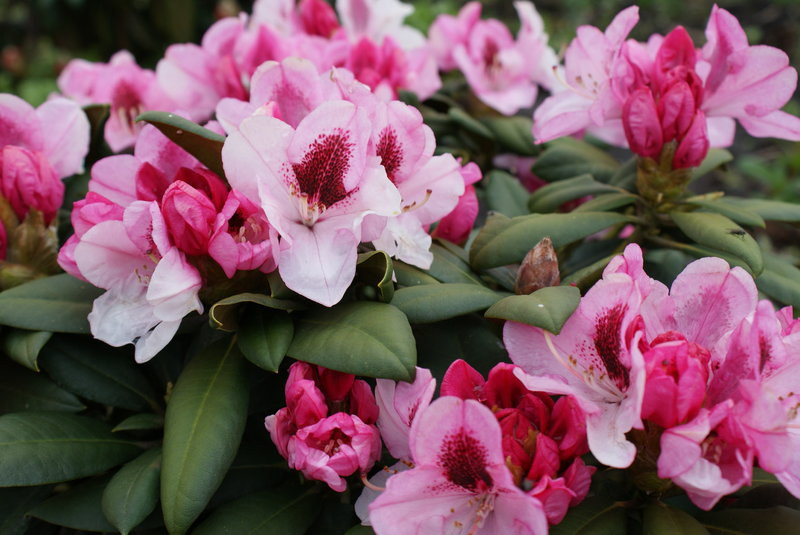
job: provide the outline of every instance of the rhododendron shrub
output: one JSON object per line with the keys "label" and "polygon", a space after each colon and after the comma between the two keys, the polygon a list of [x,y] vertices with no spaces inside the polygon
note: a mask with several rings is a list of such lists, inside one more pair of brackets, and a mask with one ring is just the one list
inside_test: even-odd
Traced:
{"label": "rhododendron shrub", "polygon": [[[797,75],[784,51],[753,42],[752,24],[715,5],[707,22],[676,27],[662,35],[638,37],[639,7],[626,7],[604,30],[582,24],[571,43],[548,40],[554,7],[515,1],[510,21],[495,18],[476,1],[437,16],[427,30],[407,25],[413,6],[394,0],[257,0],[250,11],[219,18],[195,43],[164,43],[161,59],[120,51],[94,62],[74,58],[56,75],[58,91],[37,108],[11,94],[0,95],[0,510],[2,533],[164,532],[171,535],[239,532],[421,534],[590,533],[794,533],[800,523],[799,429],[800,271],[789,234],[800,213],[793,202],[754,198],[762,189],[729,172],[751,136],[798,141],[798,119],[781,108],[794,96]],[[793,149],[785,145],[747,156],[767,160]],[[727,191],[734,182],[748,197]]]}

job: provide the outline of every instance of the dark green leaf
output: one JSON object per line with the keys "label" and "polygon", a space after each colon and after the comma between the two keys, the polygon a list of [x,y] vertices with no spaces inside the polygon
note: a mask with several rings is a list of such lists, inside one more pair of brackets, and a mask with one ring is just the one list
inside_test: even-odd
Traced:
{"label": "dark green leaf", "polygon": [[600,212],[582,212],[559,214],[533,214],[500,221],[492,225],[487,224],[481,231],[472,246],[470,253],[471,265],[476,269],[485,269],[520,262],[529,251],[544,237],[550,237],[555,247],[560,247],[614,225],[621,224],[632,220],[630,217],[616,213]]}
{"label": "dark green leaf", "polygon": [[501,330],[495,322],[474,314],[434,323],[415,325],[414,330],[418,353],[419,365],[430,369],[434,376],[440,378],[455,359],[462,358],[484,375],[498,362],[508,359],[508,355],[503,346],[501,338]]}
{"label": "dark green leaf", "polygon": [[536,190],[530,197],[528,204],[529,212],[546,213],[554,212],[564,203],[590,195],[594,195],[602,193],[620,193],[618,188],[599,182],[587,173],[546,185]]}
{"label": "dark green leaf", "polygon": [[22,535],[26,533],[31,519],[26,513],[50,494],[51,490],[49,486],[32,487],[6,488],[0,489],[0,532],[4,535]]}
{"label": "dark green leaf", "polygon": [[604,269],[610,261],[617,254],[613,254],[595,261],[589,265],[579,269],[562,277],[561,285],[574,285],[578,288],[585,291],[595,283],[600,277]]}
{"label": "dark green leaf", "polygon": [[[259,435],[257,441],[252,438],[243,440],[235,458],[223,481],[209,503],[207,509],[215,509],[221,505],[248,494],[276,487],[282,484],[287,480],[296,480],[296,472],[290,469],[285,459],[281,457],[275,446],[271,441],[268,433],[263,433],[263,420],[259,417],[257,424],[250,429],[257,427]],[[280,387],[280,403],[284,404],[283,391]],[[248,436],[248,428],[244,434]]]}
{"label": "dark green leaf", "polygon": [[398,285],[403,286],[413,286],[423,284],[437,284],[440,282],[437,280],[418,268],[411,266],[400,261],[395,260],[393,263],[395,276],[397,280]]}
{"label": "dark green leaf", "polygon": [[764,509],[728,509],[703,514],[698,518],[711,535],[797,535],[800,524],[800,511],[781,506]]}
{"label": "dark green leaf", "polygon": [[110,104],[93,104],[82,107],[89,121],[91,131],[93,136],[97,133],[102,131],[102,128],[109,116],[110,108]]}
{"label": "dark green leaf", "polygon": [[113,532],[114,528],[108,522],[102,512],[101,501],[107,478],[92,480],[51,498],[39,504],[30,511],[30,515],[50,523],[78,530],[101,532]]}
{"label": "dark green leaf", "polygon": [[764,228],[766,226],[763,218],[756,213],[740,206],[729,203],[724,197],[716,199],[694,198],[687,199],[686,202],[701,208],[705,211],[718,213],[740,224]]}
{"label": "dark green leaf", "polygon": [[614,502],[602,495],[587,498],[577,506],[570,509],[562,522],[550,528],[550,535],[625,535],[627,531],[625,510],[618,502]]}
{"label": "dark green leaf", "polygon": [[708,535],[708,532],[699,521],[684,511],[679,509],[659,504],[654,503],[646,507],[643,513],[643,532],[649,535]]}
{"label": "dark green leaf", "polygon": [[76,412],[83,410],[85,406],[72,394],[60,388],[44,375],[36,373],[7,361],[0,359],[0,414],[25,411],[53,411]]}
{"label": "dark green leaf", "polygon": [[112,434],[108,426],[96,419],[59,412],[24,412],[0,416],[0,486],[38,485],[69,480],[100,473],[129,459],[141,451],[135,444]]}
{"label": "dark green leaf", "polygon": [[681,251],[670,249],[665,249],[651,248],[646,251],[644,262],[645,272],[655,279],[660,281],[669,287],[675,279],[694,258]]}
{"label": "dark green leaf", "polygon": [[507,117],[487,116],[480,119],[483,124],[491,131],[497,144],[500,146],[501,152],[509,152],[524,156],[535,156],[540,152],[534,143],[532,135],[532,121],[530,117],[516,116]]}
{"label": "dark green leaf", "polygon": [[619,166],[609,178],[607,182],[611,185],[619,187],[634,192],[638,168],[639,156],[634,156]]}
{"label": "dark green leaf", "polygon": [[796,510],[800,509],[800,499],[795,497],[781,484],[777,482],[769,484],[763,484],[741,489],[737,493],[739,496],[735,503],[736,508],[752,509],[773,507],[778,506],[785,506]]}
{"label": "dark green leaf", "polygon": [[465,260],[439,244],[433,243],[430,250],[433,254],[433,261],[427,273],[439,281],[446,283],[464,283],[483,286],[483,282],[471,269],[469,265]]}
{"label": "dark green leaf", "polygon": [[374,535],[374,532],[372,528],[368,526],[356,525],[349,529],[344,535]]}
{"label": "dark green leaf", "polygon": [[89,338],[61,335],[54,338],[43,350],[40,357],[40,365],[56,382],[68,390],[87,399],[112,406],[133,410],[159,407],[156,395],[145,376],[133,359],[130,352],[117,349]]}
{"label": "dark green leaf", "polygon": [[572,212],[598,212],[615,210],[622,207],[632,204],[636,201],[636,196],[628,193],[607,193],[596,197],[576,207]]}
{"label": "dark green leaf", "polygon": [[510,217],[525,215],[529,213],[526,201],[529,194],[527,190],[523,187],[518,178],[500,170],[492,170],[483,180],[487,206],[489,210],[499,212]]}
{"label": "dark green leaf", "polygon": [[121,468],[111,479],[106,486],[102,496],[102,510],[106,518],[122,535],[126,535],[143,521],[155,508],[159,499],[159,478],[161,470],[161,446],[147,451]]}
{"label": "dark green leaf", "polygon": [[7,329],[3,334],[3,350],[14,361],[36,372],[39,372],[38,357],[42,348],[52,336],[53,332],[41,331],[32,331],[21,329]]}
{"label": "dark green leaf", "polygon": [[240,350],[249,361],[262,369],[277,373],[294,335],[294,325],[292,319],[286,312],[267,309],[259,306],[250,306],[244,316],[240,321],[241,325],[238,335],[238,342]]}
{"label": "dark green leaf", "polygon": [[279,299],[262,294],[256,293],[242,293],[220,300],[211,307],[209,314],[209,319],[211,326],[217,329],[230,332],[236,331],[238,327],[238,310],[240,305],[247,303],[251,303],[268,308],[288,311],[305,309],[306,305],[302,302],[293,300],[283,299]]}
{"label": "dark green leaf", "polygon": [[155,126],[166,136],[221,177],[225,177],[221,156],[221,152],[225,137],[177,115],[168,112],[148,111],[138,116],[136,121],[145,121]]}
{"label": "dark green leaf", "polygon": [[570,286],[556,286],[543,288],[529,295],[518,295],[506,297],[493,305],[485,313],[485,317],[514,321],[539,327],[555,334],[559,333],[562,327],[577,307],[580,301],[580,293],[577,288]]}
{"label": "dark green leaf", "polygon": [[800,222],[800,204],[764,199],[747,199],[735,197],[726,197],[726,201],[734,207],[741,208],[756,213],[765,220],[793,222]]}
{"label": "dark green leaf", "polygon": [[244,360],[233,340],[223,339],[209,346],[189,362],[177,382],[168,404],[165,418],[161,483],[162,508],[166,525],[171,534],[183,534],[201,513],[223,479],[237,451],[245,425],[249,395],[248,379]]}
{"label": "dark green leaf", "polygon": [[289,355],[297,359],[352,374],[409,381],[413,379],[416,362],[416,354],[414,338],[406,315],[394,306],[382,303],[362,301],[341,304],[329,309],[318,309],[309,313],[297,323],[295,336],[289,349]]}
{"label": "dark green leaf", "polygon": [[698,167],[693,170],[691,180],[694,180],[702,176],[724,164],[733,160],[733,155],[727,150],[719,148],[711,148],[708,152],[705,158]]}
{"label": "dark green leaf", "polygon": [[163,417],[156,414],[148,413],[141,414],[135,414],[125,419],[112,429],[113,432],[126,431],[142,430],[159,429],[163,427]]}
{"label": "dark green leaf", "polygon": [[289,485],[282,487],[248,495],[223,506],[217,510],[193,532],[193,535],[293,535],[303,533],[312,524],[319,509],[320,496],[314,487],[308,488],[299,488]]}
{"label": "dark green leaf", "polygon": [[779,302],[792,306],[796,308],[800,308],[800,270],[794,265],[781,258],[771,254],[766,254],[763,256],[764,262],[764,269],[756,279],[756,283],[759,289],[770,297]]}
{"label": "dark green leaf", "polygon": [[585,174],[589,174],[599,181],[607,182],[620,165],[613,158],[604,151],[586,142],[572,138],[566,137],[549,143],[547,148],[538,158],[532,169],[533,173],[547,182],[553,182],[570,178]]}
{"label": "dark green leaf", "polygon": [[491,139],[494,137],[492,131],[479,121],[467,113],[462,109],[457,107],[453,107],[448,110],[448,114],[454,123],[465,130],[470,133],[484,138]]}
{"label": "dark green leaf", "polygon": [[393,273],[393,263],[389,255],[382,251],[374,251],[366,253],[359,254],[356,270],[356,283],[365,284],[376,289],[379,299],[383,302],[390,302],[392,298],[394,290]]}
{"label": "dark green leaf", "polygon": [[671,212],[671,218],[686,235],[700,245],[726,252],[740,258],[750,267],[750,271],[756,275],[760,273],[763,267],[763,262],[760,248],[750,235],[728,218],[719,214],[698,212]]}
{"label": "dark green leaf", "polygon": [[696,244],[689,244],[662,238],[648,237],[660,246],[672,248],[676,250],[698,258],[709,257],[719,257],[726,261],[729,265],[741,267],[751,273],[751,268],[744,260],[739,257],[724,251],[701,246]]}
{"label": "dark green leaf", "polygon": [[422,285],[399,289],[395,294],[392,304],[404,312],[411,323],[426,323],[439,321],[487,309],[504,296],[485,287],[473,284],[457,283],[448,283],[437,285]]}
{"label": "dark green leaf", "polygon": [[104,291],[65,273],[32,281],[0,293],[0,324],[29,330],[89,334],[88,314],[91,312],[94,299],[100,296]]}

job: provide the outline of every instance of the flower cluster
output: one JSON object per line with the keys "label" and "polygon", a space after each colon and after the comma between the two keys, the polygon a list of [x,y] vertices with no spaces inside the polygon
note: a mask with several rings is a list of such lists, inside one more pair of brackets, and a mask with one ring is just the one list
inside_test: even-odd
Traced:
{"label": "flower cluster", "polygon": [[[695,504],[704,509],[711,509],[720,499],[750,482],[754,463],[777,476],[790,492],[800,496],[798,465],[792,454],[799,438],[796,430],[798,398],[797,321],[793,320],[790,307],[777,312],[768,301],[759,301],[752,277],[739,267],[731,268],[722,259],[706,258],[691,263],[675,280],[669,290],[643,272],[641,249],[629,244],[623,256],[616,257],[605,270],[603,277],[588,293],[557,336],[535,327],[509,322],[504,329],[504,340],[512,360],[528,373],[517,375],[528,388],[574,396],[586,415],[589,448],[600,462],[615,467],[649,470],[683,488]],[[647,459],[657,459],[656,466],[647,466]]]}

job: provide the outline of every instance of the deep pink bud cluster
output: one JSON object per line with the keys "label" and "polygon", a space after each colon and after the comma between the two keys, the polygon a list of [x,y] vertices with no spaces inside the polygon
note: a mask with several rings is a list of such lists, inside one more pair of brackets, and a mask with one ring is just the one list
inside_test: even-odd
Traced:
{"label": "deep pink bud cluster", "polygon": [[52,222],[63,200],[64,186],[60,179],[44,154],[21,147],[7,145],[0,149],[0,194],[8,200],[19,221],[23,219],[31,208],[42,212],[46,225]]}
{"label": "deep pink bud cluster", "polygon": [[265,425],[279,451],[289,462],[289,466],[302,472],[308,478],[323,481],[336,491],[343,492],[346,488],[345,477],[358,473],[365,474],[380,457],[381,443],[379,431],[375,424],[378,418],[378,407],[368,384],[352,375],[296,361],[290,368],[285,390],[286,406],[265,419]]}

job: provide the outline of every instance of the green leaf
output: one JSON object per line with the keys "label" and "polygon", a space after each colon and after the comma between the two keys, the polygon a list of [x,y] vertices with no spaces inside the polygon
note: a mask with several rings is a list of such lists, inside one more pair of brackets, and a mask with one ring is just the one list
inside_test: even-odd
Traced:
{"label": "green leaf", "polygon": [[676,508],[670,507],[660,504],[653,503],[646,507],[643,513],[643,532],[649,535],[709,535],[708,532],[699,521],[684,511]]}
{"label": "green leaf", "polygon": [[25,411],[53,411],[76,412],[83,410],[85,406],[72,394],[60,388],[44,375],[35,373],[27,369],[0,358],[0,414]]}
{"label": "green leaf", "polygon": [[800,521],[800,511],[781,506],[764,509],[728,509],[702,514],[698,518],[711,535],[796,535]]}
{"label": "green leaf", "polygon": [[285,312],[266,309],[258,306],[250,306],[241,321],[241,325],[238,335],[238,345],[242,353],[250,362],[263,369],[272,372],[278,372],[280,365],[284,358],[294,335],[294,325],[290,316]]}
{"label": "green leaf", "polygon": [[617,502],[613,502],[603,495],[588,498],[575,507],[569,509],[568,513],[561,523],[550,527],[550,535],[625,535],[627,531],[625,509]]}
{"label": "green leaf", "polygon": [[209,346],[190,361],[179,378],[168,403],[165,419],[161,481],[162,508],[166,527],[171,534],[182,535],[201,513],[223,479],[236,454],[244,430],[249,396],[248,379],[244,360],[233,340],[223,339]]}
{"label": "green leaf", "polygon": [[591,175],[599,181],[607,183],[619,166],[615,159],[602,150],[584,141],[566,137],[549,143],[547,148],[537,159],[532,169],[533,174],[548,182],[553,182],[570,178],[585,174]]}
{"label": "green leaf", "polygon": [[791,305],[796,308],[800,308],[800,270],[794,265],[781,258],[771,254],[764,254],[764,268],[760,275],[756,278],[756,283],[759,290],[763,292],[775,300],[784,304]]}
{"label": "green leaf", "polygon": [[410,323],[427,323],[439,321],[486,309],[501,299],[503,295],[487,288],[473,284],[455,283],[436,285],[422,285],[399,289],[395,294],[392,304],[405,313]]}
{"label": "green leaf", "polygon": [[315,487],[299,488],[287,485],[242,497],[219,508],[204,522],[193,531],[193,535],[291,535],[304,533],[313,522],[319,510],[320,496]]}
{"label": "green leaf", "polygon": [[239,306],[246,303],[251,303],[268,308],[289,311],[306,309],[307,305],[300,301],[284,299],[279,299],[258,293],[241,293],[236,295],[223,299],[212,305],[209,314],[209,321],[212,327],[224,331],[233,332],[238,329],[238,318]]}
{"label": "green leaf", "polygon": [[340,304],[330,309],[318,309],[309,313],[296,324],[295,336],[289,349],[289,355],[296,359],[357,375],[408,381],[413,380],[416,362],[416,351],[414,338],[406,315],[394,306],[382,303],[363,301]]}
{"label": "green leaf", "polygon": [[66,274],[61,274],[35,280],[10,289],[0,292],[0,324],[37,331],[64,332],[86,334],[90,332],[87,316],[92,310],[94,300],[105,291]]}
{"label": "green leaf", "polygon": [[502,150],[499,152],[509,152],[524,156],[535,156],[540,152],[534,143],[532,135],[532,121],[530,117],[517,116],[505,117],[491,116],[481,117],[480,121],[491,131],[496,142]]}
{"label": "green leaf", "polygon": [[751,273],[751,267],[741,258],[724,251],[701,246],[696,244],[689,244],[658,237],[648,237],[660,246],[664,247],[668,247],[695,257],[695,258],[712,257],[720,257],[733,267],[736,266],[740,267]]}
{"label": "green leaf", "polygon": [[430,249],[433,255],[433,261],[427,273],[439,281],[446,283],[464,283],[483,286],[484,284],[480,277],[472,271],[468,263],[462,258],[438,244],[434,243]]}
{"label": "green leaf", "polygon": [[739,208],[753,212],[761,216],[764,220],[794,222],[800,221],[800,204],[764,199],[747,199],[735,197],[726,197],[726,201],[735,208]]}
{"label": "green leaf", "polygon": [[619,193],[619,189],[597,181],[590,174],[583,174],[546,185],[536,190],[530,197],[528,204],[529,212],[546,213],[554,212],[566,202],[574,200],[589,195],[604,193]]}
{"label": "green leaf", "polygon": [[103,514],[101,506],[102,493],[108,478],[101,478],[89,481],[65,492],[57,495],[39,504],[27,513],[32,516],[50,523],[78,530],[102,532],[113,532],[114,528],[109,523]]}
{"label": "green leaf", "polygon": [[145,121],[155,126],[166,136],[221,177],[225,177],[221,156],[221,152],[225,137],[177,115],[168,112],[148,111],[138,116],[136,121]]}
{"label": "green leaf", "polygon": [[484,138],[491,139],[494,137],[492,131],[479,121],[467,113],[463,109],[456,107],[451,107],[448,111],[448,115],[454,123],[465,130],[470,133]]}
{"label": "green leaf", "polygon": [[440,282],[420,269],[400,261],[395,260],[393,264],[395,276],[397,280],[398,285],[403,286],[413,286],[423,284],[437,284]]}
{"label": "green leaf", "polygon": [[474,242],[470,251],[470,258],[473,268],[480,270],[520,262],[529,251],[544,237],[550,237],[555,247],[560,247],[614,225],[632,221],[630,217],[616,213],[600,212],[582,212],[559,214],[534,214],[498,221],[492,224],[487,223]]}
{"label": "green leaf", "polygon": [[377,290],[377,297],[383,302],[387,303],[391,301],[394,291],[393,273],[394,273],[392,259],[383,251],[373,251],[367,253],[359,254],[356,269],[356,283],[366,285]]}
{"label": "green leaf", "polygon": [[615,210],[619,208],[633,204],[636,200],[636,196],[628,193],[606,193],[598,196],[576,207],[572,212],[598,212]]}
{"label": "green leaf", "polygon": [[529,214],[529,212],[526,202],[529,193],[515,176],[500,170],[492,170],[483,180],[487,206],[489,210],[499,212],[511,217]]}
{"label": "green leaf", "polygon": [[40,365],[56,382],[68,390],[84,398],[111,406],[134,410],[159,407],[156,395],[142,371],[133,359],[130,352],[113,348],[103,343],[84,337],[58,335],[43,350],[40,357]]}
{"label": "green leaf", "polygon": [[577,307],[580,301],[580,293],[577,288],[570,286],[557,286],[543,288],[528,295],[517,295],[507,297],[497,302],[486,311],[485,316],[491,318],[508,320],[535,326],[546,330],[557,335]]}
{"label": "green leaf", "polygon": [[629,159],[616,169],[616,170],[609,178],[607,182],[611,185],[619,187],[632,192],[635,188],[638,166],[639,156],[635,156]]}
{"label": "green leaf", "polygon": [[764,220],[761,216],[754,212],[730,203],[724,198],[713,199],[691,198],[684,201],[701,208],[705,211],[718,213],[740,224],[765,228],[766,225]]}
{"label": "green leaf", "polygon": [[163,417],[156,414],[147,413],[133,415],[125,419],[112,429],[113,432],[159,429],[163,427]]}
{"label": "green leaf", "polygon": [[711,148],[708,152],[701,164],[693,170],[691,180],[694,180],[701,177],[720,166],[733,160],[733,155],[727,150],[719,148]]}
{"label": "green leaf", "polygon": [[349,529],[344,535],[374,535],[374,531],[370,526],[356,525]]}
{"label": "green leaf", "polygon": [[750,267],[750,271],[756,275],[760,273],[763,267],[763,262],[760,248],[753,238],[738,225],[725,216],[713,213],[693,212],[671,212],[671,217],[678,227],[690,238],[701,245],[729,253],[740,258]]}
{"label": "green leaf", "polygon": [[103,127],[110,114],[110,104],[92,104],[83,107],[83,110],[89,120],[92,137],[103,130]]}
{"label": "green leaf", "polygon": [[562,277],[561,282],[562,285],[573,285],[582,290],[588,290],[600,277],[602,272],[610,261],[617,254],[613,254],[602,258],[592,263]]}
{"label": "green leaf", "polygon": [[31,508],[43,500],[52,491],[49,486],[6,488],[0,489],[0,532],[4,535],[24,535],[27,531],[31,520],[27,513]]}
{"label": "green leaf", "polygon": [[65,481],[100,473],[129,459],[141,451],[135,444],[112,434],[108,426],[97,419],[60,412],[23,412],[0,416],[0,486],[26,486]]}
{"label": "green leaf", "polygon": [[52,336],[53,332],[41,331],[32,331],[21,329],[7,329],[3,334],[3,350],[11,359],[33,371],[39,372],[38,357],[42,348]]}
{"label": "green leaf", "polygon": [[157,446],[147,451],[121,468],[111,479],[106,486],[102,496],[102,510],[106,518],[122,535],[126,535],[134,528],[143,522],[150,513],[154,511],[159,499],[159,480],[161,469],[161,447]]}

